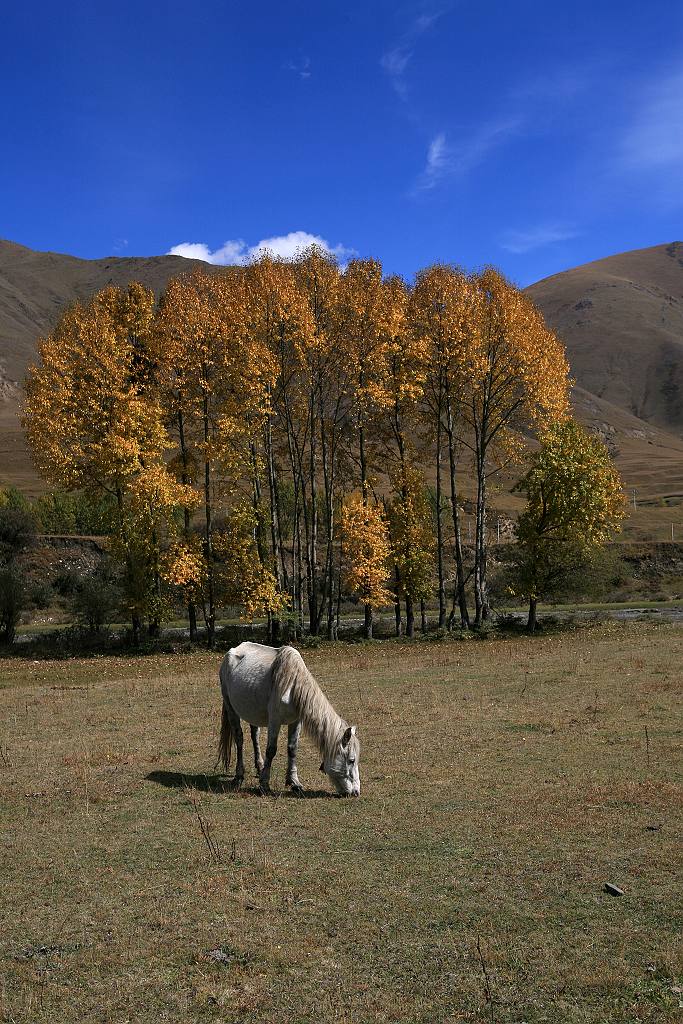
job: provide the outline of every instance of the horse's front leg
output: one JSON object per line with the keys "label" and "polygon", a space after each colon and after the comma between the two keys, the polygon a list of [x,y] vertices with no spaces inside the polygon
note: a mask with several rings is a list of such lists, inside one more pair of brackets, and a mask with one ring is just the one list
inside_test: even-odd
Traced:
{"label": "horse's front leg", "polygon": [[259,776],[260,780],[260,789],[263,794],[268,794],[271,792],[270,787],[270,775],[272,762],[277,752],[277,742],[281,723],[279,717],[271,712],[268,727],[268,737],[264,764]]}
{"label": "horse's front leg", "polygon": [[259,739],[259,727],[254,725],[250,725],[252,743],[253,747],[255,768],[257,776],[259,777],[264,766],[264,762],[261,753]]}
{"label": "horse's front leg", "polygon": [[286,785],[291,787],[294,793],[301,795],[304,791],[299,779],[295,761],[299,739],[301,731],[301,720],[290,724],[288,727],[288,742],[287,746],[288,758],[288,763],[286,779]]}

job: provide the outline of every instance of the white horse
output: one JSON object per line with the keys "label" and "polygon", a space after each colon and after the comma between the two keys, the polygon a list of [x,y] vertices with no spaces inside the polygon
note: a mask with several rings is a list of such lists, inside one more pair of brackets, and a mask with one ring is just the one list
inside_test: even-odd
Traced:
{"label": "white horse", "polygon": [[[221,665],[219,675],[223,700],[218,760],[228,771],[233,738],[237,749],[236,770],[232,785],[238,789],[244,778],[242,718],[250,723],[256,769],[262,792],[268,793],[271,765],[276,753],[280,725],[288,725],[288,761],[286,784],[299,794],[303,793],[295,762],[297,747],[302,726],[317,744],[323,759],[320,769],[328,775],[340,796],[360,796],[359,762],[360,746],[355,726],[349,726],[336,712],[307,668],[299,652],[288,645],[278,649],[251,642],[243,642],[228,652]],[[268,734],[265,761],[260,757],[259,726],[268,726]]]}

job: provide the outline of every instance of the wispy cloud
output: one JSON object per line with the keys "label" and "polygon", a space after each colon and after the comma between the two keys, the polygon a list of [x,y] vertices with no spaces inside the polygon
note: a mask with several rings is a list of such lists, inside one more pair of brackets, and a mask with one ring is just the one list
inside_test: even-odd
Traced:
{"label": "wispy cloud", "polygon": [[284,235],[263,239],[251,247],[242,239],[226,241],[221,247],[211,250],[207,244],[184,242],[173,246],[166,254],[201,260],[214,265],[243,265],[265,253],[284,259],[291,259],[300,251],[315,244],[331,255],[342,261],[356,255],[356,251],[339,243],[333,247],[323,238],[304,231],[294,231]]}
{"label": "wispy cloud", "polygon": [[681,167],[683,163],[683,72],[679,71],[650,84],[643,92],[633,118],[623,138],[619,156],[623,168],[631,170],[659,170],[675,167],[680,186]]}
{"label": "wispy cloud", "polygon": [[445,133],[441,132],[434,137],[428,147],[426,164],[415,186],[415,192],[423,192],[433,189],[450,169],[451,163],[451,155],[447,146]]}
{"label": "wispy cloud", "polygon": [[577,237],[579,233],[575,228],[567,225],[545,223],[526,230],[509,230],[500,241],[500,247],[514,254],[523,254],[556,243],[568,240]]}
{"label": "wispy cloud", "polygon": [[523,120],[519,117],[511,117],[506,119],[486,124],[468,138],[462,139],[452,143],[448,141],[445,133],[441,132],[432,139],[428,147],[426,163],[415,184],[411,194],[416,195],[432,190],[447,178],[463,177],[482,162],[495,150],[505,144],[519,132]]}
{"label": "wispy cloud", "polygon": [[301,79],[305,80],[311,77],[311,58],[306,56],[301,58],[299,61],[289,61],[283,65],[284,70],[294,73]]}
{"label": "wispy cloud", "polygon": [[416,17],[396,45],[385,52],[380,59],[380,66],[389,78],[394,89],[401,99],[405,100],[408,93],[408,88],[405,76],[408,66],[414,56],[414,49],[420,37],[426,33],[441,16],[443,12],[439,11],[428,14],[424,14]]}

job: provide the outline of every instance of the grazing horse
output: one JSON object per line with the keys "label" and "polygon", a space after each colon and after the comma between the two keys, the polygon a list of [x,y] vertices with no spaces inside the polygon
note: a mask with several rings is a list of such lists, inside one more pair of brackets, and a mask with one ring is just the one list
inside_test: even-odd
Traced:
{"label": "grazing horse", "polygon": [[[295,762],[297,747],[302,726],[317,744],[323,759],[320,769],[328,775],[340,796],[360,796],[359,760],[360,746],[355,726],[349,726],[336,712],[307,668],[299,652],[289,645],[278,649],[251,642],[243,642],[228,652],[221,665],[219,675],[223,700],[219,749],[219,761],[227,772],[230,761],[233,738],[237,749],[236,770],[232,785],[238,789],[244,778],[242,718],[250,723],[256,771],[259,777],[261,791],[268,794],[271,766],[276,753],[279,730],[284,723],[288,726],[288,760],[286,783],[297,794],[303,793]],[[259,726],[268,726],[265,761],[260,757]]]}

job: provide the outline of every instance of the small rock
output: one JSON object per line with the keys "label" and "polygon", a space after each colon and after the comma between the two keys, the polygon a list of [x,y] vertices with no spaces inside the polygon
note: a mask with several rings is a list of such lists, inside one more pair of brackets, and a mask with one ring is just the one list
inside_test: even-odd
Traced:
{"label": "small rock", "polygon": [[224,950],[220,949],[215,949],[208,952],[206,955],[216,962],[221,963],[230,963],[231,958]]}
{"label": "small rock", "polygon": [[608,882],[604,884],[604,891],[614,896],[622,896],[625,894],[623,890],[617,886],[612,883]]}
{"label": "small rock", "polygon": [[661,830],[662,826],[661,824],[652,824],[645,826],[645,830],[650,831],[657,831]]}

